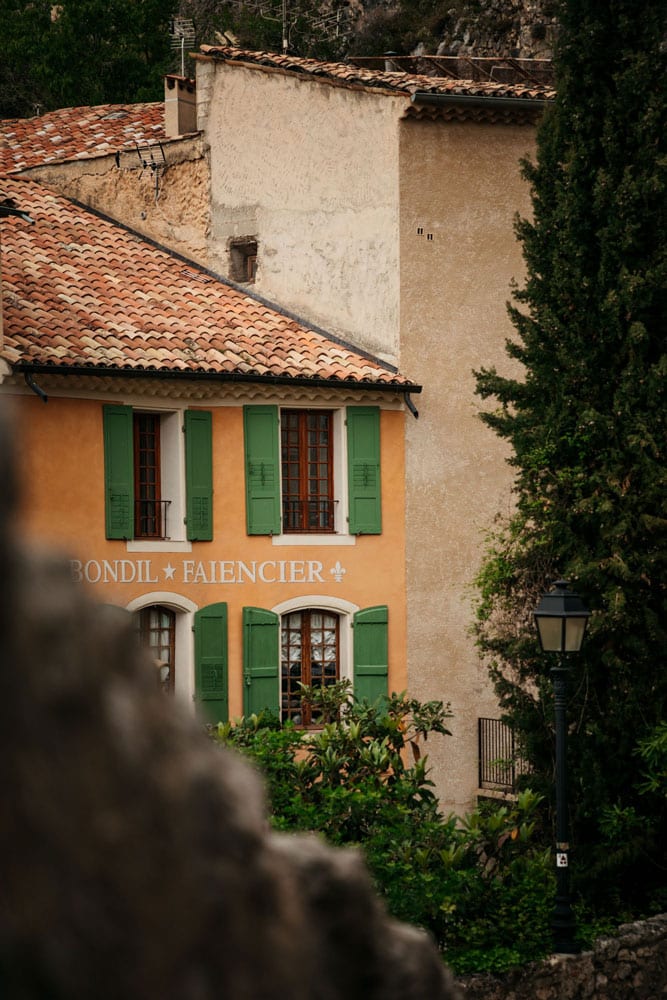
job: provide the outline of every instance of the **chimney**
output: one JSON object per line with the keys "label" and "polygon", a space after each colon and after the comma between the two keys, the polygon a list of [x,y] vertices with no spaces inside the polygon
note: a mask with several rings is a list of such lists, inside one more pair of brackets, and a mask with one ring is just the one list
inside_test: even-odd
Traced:
{"label": "chimney", "polygon": [[170,138],[197,131],[196,85],[195,80],[174,74],[170,74],[165,77],[165,134]]}

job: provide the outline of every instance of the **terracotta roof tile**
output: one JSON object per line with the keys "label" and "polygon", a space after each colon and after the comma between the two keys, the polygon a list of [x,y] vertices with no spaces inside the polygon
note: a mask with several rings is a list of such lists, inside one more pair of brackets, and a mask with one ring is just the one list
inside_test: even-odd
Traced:
{"label": "terracotta roof tile", "polygon": [[228,63],[269,68],[287,73],[327,80],[331,83],[336,83],[369,89],[379,89],[409,96],[419,92],[425,93],[474,97],[503,97],[528,100],[552,100],[556,91],[551,86],[537,82],[531,84],[504,83],[487,80],[469,80],[430,75],[372,69],[348,63],[321,62],[316,60],[281,54],[243,50],[236,47],[201,45],[202,55]]}
{"label": "terracotta roof tile", "polygon": [[34,220],[33,225],[14,215],[2,220],[2,255],[4,314],[4,356],[8,363],[53,366],[65,372],[77,368],[196,373],[200,375],[314,379],[384,387],[411,388],[410,381],[379,362],[310,328],[188,262],[141,239],[111,221],[70,202],[47,187],[25,179],[7,176],[2,182],[3,193]]}
{"label": "terracotta roof tile", "polygon": [[57,110],[34,118],[0,120],[0,171],[6,173],[40,165],[113,153],[134,147],[136,143],[143,147],[166,139],[164,128],[164,106],[162,102],[138,104],[108,105]]}

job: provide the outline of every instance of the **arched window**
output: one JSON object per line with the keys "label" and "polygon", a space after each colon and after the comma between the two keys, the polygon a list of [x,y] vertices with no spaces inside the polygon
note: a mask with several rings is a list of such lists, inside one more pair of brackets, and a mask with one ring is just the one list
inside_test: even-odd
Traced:
{"label": "arched window", "polygon": [[173,694],[175,687],[175,649],[176,615],[171,609],[158,605],[142,608],[138,613],[140,643],[149,649],[156,667],[158,684],[163,691],[168,694]]}
{"label": "arched window", "polygon": [[314,609],[304,609],[284,615],[281,621],[281,716],[283,720],[290,719],[296,724],[308,726],[312,723],[310,707],[302,702],[300,683],[315,687],[332,685],[340,678],[339,615]]}

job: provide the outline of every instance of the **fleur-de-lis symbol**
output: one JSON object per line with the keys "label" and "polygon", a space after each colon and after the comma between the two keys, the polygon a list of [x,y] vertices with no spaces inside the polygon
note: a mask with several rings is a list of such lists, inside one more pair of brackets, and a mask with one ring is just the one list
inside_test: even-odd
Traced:
{"label": "fleur-de-lis symbol", "polygon": [[347,570],[341,565],[339,559],[334,566],[330,571],[333,576],[338,583],[342,582],[344,576]]}

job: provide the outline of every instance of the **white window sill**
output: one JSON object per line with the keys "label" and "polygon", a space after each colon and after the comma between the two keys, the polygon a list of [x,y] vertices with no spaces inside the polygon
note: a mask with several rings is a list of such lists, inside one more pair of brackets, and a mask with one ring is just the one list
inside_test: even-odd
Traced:
{"label": "white window sill", "polygon": [[130,553],[161,553],[159,552],[174,553],[183,552],[188,553],[192,551],[192,543],[189,541],[182,541],[166,539],[157,541],[141,540],[128,541],[126,544],[126,550]]}
{"label": "white window sill", "polygon": [[322,534],[308,533],[304,534],[290,533],[272,536],[272,545],[277,546],[352,546],[356,545],[356,535],[330,533]]}

